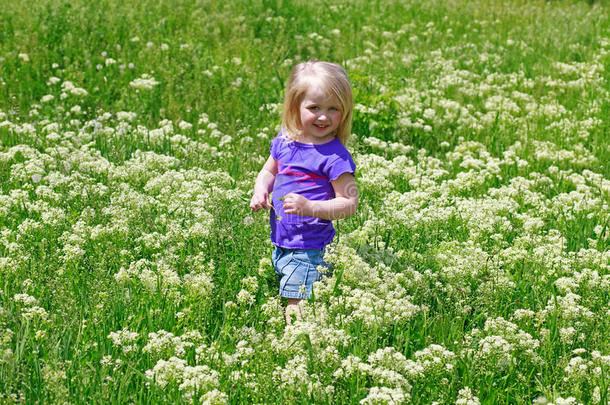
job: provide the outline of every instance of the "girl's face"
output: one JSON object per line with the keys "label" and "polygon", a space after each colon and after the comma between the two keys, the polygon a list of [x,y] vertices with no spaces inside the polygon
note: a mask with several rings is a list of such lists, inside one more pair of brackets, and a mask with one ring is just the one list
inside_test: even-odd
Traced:
{"label": "girl's face", "polygon": [[331,141],[336,135],[336,131],[341,121],[342,114],[340,110],[340,106],[335,99],[329,96],[318,84],[314,83],[308,87],[305,93],[299,109],[302,127],[297,137],[297,141],[304,143],[315,144],[321,144]]}

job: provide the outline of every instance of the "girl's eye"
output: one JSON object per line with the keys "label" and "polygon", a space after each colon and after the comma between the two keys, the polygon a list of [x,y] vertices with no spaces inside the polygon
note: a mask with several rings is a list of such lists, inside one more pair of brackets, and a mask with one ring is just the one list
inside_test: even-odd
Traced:
{"label": "girl's eye", "polygon": [[315,111],[319,110],[319,107],[317,106],[311,106],[310,109]]}
{"label": "girl's eye", "polygon": [[334,107],[330,107],[329,110],[332,111],[338,111],[338,108]]}

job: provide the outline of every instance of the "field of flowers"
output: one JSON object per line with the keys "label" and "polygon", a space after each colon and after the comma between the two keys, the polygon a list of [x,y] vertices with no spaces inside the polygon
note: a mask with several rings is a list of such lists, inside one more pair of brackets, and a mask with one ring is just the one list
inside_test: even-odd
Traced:
{"label": "field of flowers", "polygon": [[[134,403],[549,404],[607,404],[610,398],[610,16],[608,6],[596,1],[339,0],[334,2],[290,0],[35,1],[3,2],[0,12],[0,403]],[[336,222],[337,236],[326,257],[335,270],[303,305],[303,319],[286,327],[272,267],[267,213],[250,213],[248,204],[256,175],[269,153],[270,140],[277,134],[284,80],[296,62],[313,58],[343,63],[353,83],[356,106],[350,148],[356,161],[360,203],[356,216]]]}

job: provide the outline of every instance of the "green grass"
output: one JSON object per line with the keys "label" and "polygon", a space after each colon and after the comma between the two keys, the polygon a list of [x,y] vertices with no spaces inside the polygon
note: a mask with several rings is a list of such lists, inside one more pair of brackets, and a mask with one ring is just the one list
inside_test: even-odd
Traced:
{"label": "green grass", "polygon": [[[341,1],[336,3],[289,1],[33,1],[3,2],[0,10],[0,403],[195,403],[450,403],[476,396],[480,404],[532,403],[542,397],[553,403],[608,403],[609,331],[610,157],[608,138],[610,35],[608,6],[600,1]],[[313,58],[343,63],[352,81],[356,106],[350,148],[358,166],[359,210],[353,217],[335,222],[337,233],[329,259],[335,272],[303,307],[303,321],[286,327],[275,273],[264,261],[272,256],[267,213],[249,213],[248,203],[256,176],[268,154],[270,140],[277,132],[285,79],[296,62]],[[129,85],[146,73],[159,83],[148,90]],[[71,94],[69,83],[87,94]],[[164,344],[154,339],[170,332]]]}

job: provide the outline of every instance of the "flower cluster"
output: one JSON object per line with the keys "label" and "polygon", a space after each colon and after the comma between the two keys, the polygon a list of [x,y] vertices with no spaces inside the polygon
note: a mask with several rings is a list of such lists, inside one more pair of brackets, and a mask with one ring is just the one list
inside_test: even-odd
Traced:
{"label": "flower cluster", "polygon": [[147,370],[145,374],[149,384],[153,383],[164,389],[169,384],[176,384],[183,397],[187,401],[192,401],[195,394],[200,395],[200,401],[204,403],[221,403],[223,404],[227,402],[227,395],[219,391],[219,373],[205,365],[193,366],[189,366],[185,360],[176,357],[172,357],[167,360],[159,360],[152,369]]}

